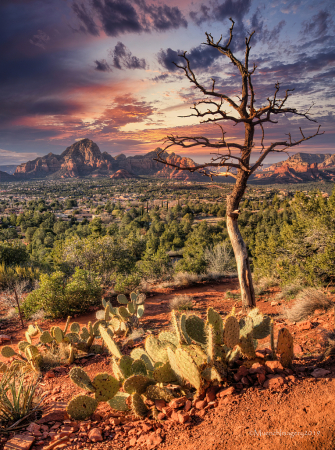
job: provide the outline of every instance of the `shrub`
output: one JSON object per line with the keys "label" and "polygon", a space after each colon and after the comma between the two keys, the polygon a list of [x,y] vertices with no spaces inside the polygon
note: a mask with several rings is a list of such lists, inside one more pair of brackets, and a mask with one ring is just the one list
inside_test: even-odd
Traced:
{"label": "shrub", "polygon": [[133,274],[117,274],[115,280],[114,291],[117,293],[129,293],[137,289],[141,284],[141,278],[140,274],[136,273],[131,273]]}
{"label": "shrub", "polygon": [[87,271],[77,268],[73,276],[67,280],[65,274],[59,271],[55,272],[51,275],[43,274],[40,279],[40,287],[28,295],[22,305],[22,309],[27,319],[42,309],[45,313],[47,317],[54,318],[66,317],[73,314],[87,312],[87,307],[99,304],[101,300],[101,289],[98,280],[89,275]]}
{"label": "shrub", "polygon": [[234,255],[231,247],[228,243],[225,242],[217,244],[215,247],[206,248],[204,255],[207,265],[207,272],[211,274],[224,275],[228,275],[236,272],[236,263]]}
{"label": "shrub", "polygon": [[276,299],[283,299],[287,298],[292,299],[302,290],[306,287],[302,280],[298,280],[294,282],[286,285],[282,287],[281,292],[276,295]]}
{"label": "shrub", "polygon": [[181,311],[192,310],[194,306],[192,297],[187,295],[176,295],[169,301],[171,310],[176,310]]}
{"label": "shrub", "polygon": [[325,294],[321,291],[317,289],[313,288],[306,288],[297,296],[296,300],[290,309],[284,309],[284,314],[287,319],[291,322],[297,322],[302,320],[306,320],[316,310],[321,309],[326,311],[334,306],[333,301]]}
{"label": "shrub", "polygon": [[254,287],[255,293],[257,295],[262,295],[266,293],[267,293],[268,289],[274,286],[278,285],[278,281],[276,278],[272,277],[261,277],[257,282]]}

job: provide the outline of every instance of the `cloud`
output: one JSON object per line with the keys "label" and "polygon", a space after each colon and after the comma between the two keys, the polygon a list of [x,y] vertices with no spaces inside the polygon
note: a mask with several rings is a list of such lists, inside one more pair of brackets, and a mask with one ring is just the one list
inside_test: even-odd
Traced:
{"label": "cloud", "polygon": [[281,12],[287,14],[296,13],[298,9],[302,2],[302,0],[282,0],[282,4],[286,5],[285,6],[281,8]]}
{"label": "cloud", "polygon": [[37,34],[32,37],[29,41],[32,44],[43,49],[47,48],[46,47],[45,45],[50,39],[50,38],[44,31],[40,30],[38,30]]}
{"label": "cloud", "polygon": [[331,15],[328,12],[321,10],[318,14],[314,15],[310,21],[303,21],[303,27],[302,34],[310,36],[311,35],[317,38],[320,37],[325,36],[330,30],[332,23]]}
{"label": "cloud", "polygon": [[111,68],[105,59],[101,59],[103,60],[96,60],[94,61],[96,65],[95,70],[103,72],[109,72],[113,70]]}
{"label": "cloud", "polygon": [[72,6],[72,8],[74,12],[77,16],[81,23],[79,30],[82,32],[93,35],[94,36],[98,36],[99,34],[99,29],[97,25],[92,17],[92,11],[89,11],[83,3],[79,4],[75,2],[74,2]]}
{"label": "cloud", "polygon": [[106,35],[116,37],[121,34],[132,33],[138,33],[155,31],[165,31],[182,27],[187,28],[187,21],[180,10],[177,6],[172,7],[165,4],[161,5],[147,4],[145,0],[135,0],[132,2],[128,0],[91,0],[91,5],[92,9],[90,12],[83,3],[74,3],[73,9],[81,23],[79,30],[85,33],[89,33],[95,36],[99,35],[99,29],[94,19],[94,15],[101,22],[101,26]]}
{"label": "cloud", "polygon": [[0,155],[1,165],[16,164],[20,164],[29,160],[33,160],[35,159],[39,156],[38,153],[34,152],[24,152],[20,153],[18,152],[1,149],[0,150]]}
{"label": "cloud", "polygon": [[198,25],[204,22],[218,21],[222,21],[226,19],[232,18],[239,21],[249,12],[251,4],[251,0],[225,0],[221,3],[213,3],[212,9],[206,5],[201,5],[199,11],[191,11],[190,14],[191,19]]}
{"label": "cloud", "polygon": [[26,115],[65,115],[72,114],[76,112],[80,109],[80,106],[74,103],[57,99],[42,99],[36,101],[27,107]]}
{"label": "cloud", "polygon": [[[221,56],[224,56],[216,49],[208,46],[199,46],[192,49],[186,55],[190,61],[192,69],[197,69],[206,70],[210,66]],[[179,70],[173,63],[184,65],[184,60],[178,55],[183,54],[183,51],[179,50],[176,51],[169,48],[165,50],[161,49],[157,56],[158,62],[166,69],[173,72]]]}
{"label": "cloud", "polygon": [[120,70],[125,69],[147,69],[147,64],[144,58],[141,59],[137,57],[132,55],[132,54],[122,42],[118,42],[114,48],[110,53],[113,61],[112,66]]}

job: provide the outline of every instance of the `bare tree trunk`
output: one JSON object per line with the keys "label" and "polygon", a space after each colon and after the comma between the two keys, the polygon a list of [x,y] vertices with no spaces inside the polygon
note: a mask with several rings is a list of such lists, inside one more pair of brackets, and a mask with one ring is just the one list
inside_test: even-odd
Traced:
{"label": "bare tree trunk", "polygon": [[247,248],[239,229],[237,221],[239,213],[238,208],[241,200],[245,192],[249,175],[248,173],[240,169],[238,172],[236,183],[233,189],[232,194],[227,197],[227,218],[226,220],[228,233],[231,241],[236,261],[242,301],[242,307],[245,311],[256,307],[255,295],[254,291],[250,265]]}

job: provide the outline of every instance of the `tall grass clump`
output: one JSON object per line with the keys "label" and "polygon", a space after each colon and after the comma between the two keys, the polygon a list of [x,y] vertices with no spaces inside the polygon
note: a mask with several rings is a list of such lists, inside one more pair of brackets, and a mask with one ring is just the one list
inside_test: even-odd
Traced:
{"label": "tall grass clump", "polygon": [[315,288],[306,288],[300,292],[291,308],[284,309],[284,316],[291,322],[297,322],[305,320],[317,310],[324,310],[326,311],[333,307],[334,307],[334,302],[325,294],[321,291]]}

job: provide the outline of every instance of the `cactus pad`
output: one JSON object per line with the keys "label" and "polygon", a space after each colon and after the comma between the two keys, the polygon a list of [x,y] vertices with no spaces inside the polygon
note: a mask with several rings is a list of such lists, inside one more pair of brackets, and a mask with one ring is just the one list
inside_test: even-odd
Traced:
{"label": "cactus pad", "polygon": [[54,328],[54,336],[55,340],[59,343],[61,343],[63,340],[64,335],[63,332],[60,327],[58,327],[58,326]]}
{"label": "cactus pad", "polygon": [[266,337],[270,334],[270,325],[271,319],[269,316],[265,315],[265,316],[259,312],[258,308],[254,308],[249,312],[248,317],[252,317],[251,318],[253,322],[253,334],[254,338],[258,339],[262,339]]}
{"label": "cactus pad", "polygon": [[154,369],[153,374],[153,378],[159,383],[171,383],[176,381],[177,379],[175,374],[171,367],[169,361],[164,364],[162,364],[158,367]]}
{"label": "cactus pad", "polygon": [[250,359],[255,357],[256,356],[255,351],[254,338],[253,340],[252,332],[249,333],[241,336],[240,339],[239,346],[241,351],[243,355]]}
{"label": "cactus pad", "polygon": [[114,396],[118,391],[120,387],[120,382],[112,376],[106,373],[102,373],[97,375],[96,375],[92,382],[95,389],[95,399],[99,402],[103,401],[107,401],[114,397]]}
{"label": "cactus pad", "polygon": [[103,347],[101,345],[97,344],[94,344],[90,346],[89,351],[91,353],[98,354],[102,354],[103,352]]}
{"label": "cactus pad", "polygon": [[147,374],[147,369],[145,363],[142,359],[138,359],[133,362],[131,368],[133,374],[141,374],[146,376]]}
{"label": "cactus pad", "polygon": [[222,344],[223,330],[223,322],[221,317],[220,314],[211,307],[207,309],[207,320],[206,325],[212,324],[211,325],[213,326],[215,334],[215,343],[218,344]]}
{"label": "cactus pad", "polygon": [[178,362],[178,367],[182,370],[180,375],[199,391],[202,385],[202,381],[199,370],[190,354],[186,350],[181,348],[177,348],[175,355]]}
{"label": "cactus pad", "polygon": [[169,389],[168,389],[164,387],[160,387],[156,385],[149,385],[145,393],[145,397],[151,400],[164,400],[167,402],[169,402],[174,399],[174,397]]}
{"label": "cactus pad", "polygon": [[123,382],[123,387],[124,391],[130,394],[136,393],[141,394],[143,394],[146,390],[149,385],[153,385],[157,383],[152,379],[146,376],[140,375],[132,375],[132,376],[125,380],[124,384]]}
{"label": "cactus pad", "polygon": [[18,350],[19,348],[20,352],[24,352],[26,347],[31,344],[27,343],[29,342],[24,341],[20,341],[18,344]]}
{"label": "cactus pad", "polygon": [[132,368],[133,361],[132,357],[128,356],[129,355],[123,355],[119,361],[119,364],[118,364],[120,372],[122,375],[122,379],[126,379],[133,375]]}
{"label": "cactus pad", "polygon": [[80,338],[85,341],[86,341],[90,338],[90,334],[87,328],[85,327],[83,327],[81,331]]}
{"label": "cactus pad", "polygon": [[146,366],[147,370],[153,370],[154,368],[153,362],[152,360],[144,349],[139,347],[132,350],[130,355],[134,360],[138,359],[142,359],[144,362]]}
{"label": "cactus pad", "polygon": [[182,348],[186,349],[188,353],[189,353],[196,364],[198,366],[202,366],[202,365],[207,363],[207,357],[206,353],[197,345],[193,344],[192,345],[186,346],[182,346]]}
{"label": "cactus pad", "polygon": [[234,316],[231,315],[227,317],[227,318],[224,325],[223,340],[224,344],[229,348],[233,348],[237,345],[239,344],[239,337],[240,331],[239,324],[237,320]]}
{"label": "cactus pad", "polygon": [[164,342],[169,342],[173,344],[176,348],[179,344],[179,343],[178,339],[174,333],[167,331],[163,331],[159,333],[158,337],[159,341]]}
{"label": "cactus pad", "polygon": [[28,333],[31,337],[35,337],[38,333],[38,329],[33,326],[34,325],[29,325],[28,328],[27,333],[28,331]]}
{"label": "cactus pad", "polygon": [[121,305],[118,309],[118,315],[124,320],[128,320],[131,315],[126,307],[122,306]]}
{"label": "cactus pad", "polygon": [[142,398],[138,393],[135,393],[131,395],[130,403],[131,407],[131,408],[136,417],[140,418],[144,418],[147,414],[148,413],[148,409],[145,404]]}
{"label": "cactus pad", "polygon": [[106,345],[108,349],[112,355],[118,358],[122,358],[122,354],[119,349],[117,345],[112,338],[112,332],[109,328],[105,328],[100,324],[99,326],[100,334]]}
{"label": "cactus pad", "polygon": [[48,344],[52,342],[54,339],[48,331],[44,331],[40,336],[40,342],[44,344]]}
{"label": "cactus pad", "polygon": [[33,344],[32,343],[31,335],[27,332],[25,332],[25,336],[26,340],[29,344]]}
{"label": "cactus pad", "polygon": [[105,320],[105,310],[98,310],[96,313],[96,319],[99,320]]}
{"label": "cactus pad", "polygon": [[69,375],[70,379],[77,385],[82,388],[92,392],[95,392],[95,388],[92,383],[89,377],[84,370],[79,367],[73,367],[69,373]]}
{"label": "cactus pad", "polygon": [[169,342],[162,342],[157,339],[152,335],[148,335],[146,339],[145,340],[145,349],[148,354],[152,360],[156,362],[159,361],[163,362],[167,362],[168,358],[167,353],[167,348],[169,347],[174,348],[173,344]]}
{"label": "cactus pad", "polygon": [[222,377],[220,375],[218,371],[215,367],[207,366],[201,373],[201,375],[205,380],[210,382],[215,381],[221,382],[222,381]]}
{"label": "cactus pad", "polygon": [[128,300],[126,296],[123,294],[121,294],[117,296],[117,300],[119,304],[127,305],[128,304]]}
{"label": "cactus pad", "polygon": [[192,341],[186,330],[186,315],[184,314],[182,314],[180,318],[180,328],[182,337],[185,343],[186,342],[187,344],[191,344]]}
{"label": "cactus pad", "polygon": [[139,305],[137,308],[137,313],[136,311],[137,318],[139,318],[143,317],[145,309],[144,305]]}
{"label": "cactus pad", "polygon": [[70,417],[75,420],[85,420],[91,416],[95,411],[98,405],[98,401],[97,400],[86,395],[77,395],[71,399],[67,406],[66,410]]}
{"label": "cactus pad", "polygon": [[1,354],[3,357],[8,358],[12,357],[16,355],[16,353],[12,347],[8,346],[3,346],[1,350]]}
{"label": "cactus pad", "polygon": [[113,398],[107,401],[110,407],[116,410],[121,411],[128,411],[129,409],[128,405],[127,404],[127,399],[131,396],[127,393],[122,392],[118,392]]}
{"label": "cactus pad", "polygon": [[67,334],[66,335],[64,339],[64,340],[68,340],[71,343],[78,343],[80,342],[80,338],[78,334],[76,333],[71,332]]}
{"label": "cactus pad", "polygon": [[195,315],[190,315],[186,320],[186,330],[191,339],[202,344],[206,344],[206,340],[205,325],[204,321],[199,317]]}

